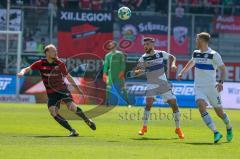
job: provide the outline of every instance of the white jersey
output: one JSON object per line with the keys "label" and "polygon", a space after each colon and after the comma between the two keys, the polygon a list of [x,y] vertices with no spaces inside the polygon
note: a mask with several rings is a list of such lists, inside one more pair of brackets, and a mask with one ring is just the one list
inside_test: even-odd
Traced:
{"label": "white jersey", "polygon": [[164,69],[164,60],[166,60],[169,58],[170,54],[164,51],[154,50],[154,54],[152,54],[150,55],[145,53],[139,60],[139,64],[142,69],[145,69],[147,80],[148,84],[154,84],[158,85],[161,89],[162,94],[163,93],[168,91],[172,89],[171,88],[166,77]]}
{"label": "white jersey", "polygon": [[195,75],[194,85],[197,86],[214,86],[216,83],[216,71],[218,67],[224,65],[224,64],[221,57],[219,53],[214,50],[210,49],[212,48],[207,48],[209,49],[205,52],[200,52],[200,50],[196,50],[193,52],[193,56],[192,59],[195,63]]}

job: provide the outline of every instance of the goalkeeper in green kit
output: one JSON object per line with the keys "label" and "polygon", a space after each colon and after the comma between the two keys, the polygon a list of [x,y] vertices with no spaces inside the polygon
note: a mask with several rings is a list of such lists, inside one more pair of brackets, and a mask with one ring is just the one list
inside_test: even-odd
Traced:
{"label": "goalkeeper in green kit", "polygon": [[105,55],[104,65],[103,72],[103,80],[106,84],[106,99],[105,101],[106,105],[110,105],[110,91],[112,90],[113,86],[119,95],[123,94],[124,97],[123,98],[130,107],[130,105],[128,101],[128,96],[127,92],[125,88],[124,81],[125,83],[125,77],[124,77],[126,65],[125,56],[122,51],[117,50],[117,43],[113,41],[108,44],[108,49],[111,51]]}

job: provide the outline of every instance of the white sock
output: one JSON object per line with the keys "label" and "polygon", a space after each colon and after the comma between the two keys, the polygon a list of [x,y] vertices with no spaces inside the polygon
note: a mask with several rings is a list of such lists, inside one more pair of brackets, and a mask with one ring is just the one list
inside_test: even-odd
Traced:
{"label": "white sock", "polygon": [[146,110],[145,108],[144,113],[143,119],[144,121],[144,126],[147,126],[148,121],[150,114],[150,110]]}
{"label": "white sock", "polygon": [[218,132],[213,121],[211,117],[208,113],[209,112],[205,112],[200,115],[202,116],[204,123],[205,121],[205,123],[209,128],[210,129],[215,133]]}
{"label": "white sock", "polygon": [[231,126],[230,121],[226,113],[224,113],[224,115],[223,120],[226,125],[227,129],[231,129],[232,128],[232,124]]}
{"label": "white sock", "polygon": [[175,122],[176,128],[180,128],[180,114],[179,110],[175,110],[174,112],[173,110],[173,115]]}

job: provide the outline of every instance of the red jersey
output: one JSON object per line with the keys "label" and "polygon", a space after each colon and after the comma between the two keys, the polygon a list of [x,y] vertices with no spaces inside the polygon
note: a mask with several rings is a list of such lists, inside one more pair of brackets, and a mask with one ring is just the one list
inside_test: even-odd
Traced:
{"label": "red jersey", "polygon": [[48,59],[42,59],[33,63],[30,67],[33,70],[39,70],[41,75],[42,80],[45,86],[47,93],[54,93],[64,91],[68,91],[67,86],[64,81],[64,78],[68,73],[66,66],[62,61],[58,59],[52,63],[50,63],[46,60]]}

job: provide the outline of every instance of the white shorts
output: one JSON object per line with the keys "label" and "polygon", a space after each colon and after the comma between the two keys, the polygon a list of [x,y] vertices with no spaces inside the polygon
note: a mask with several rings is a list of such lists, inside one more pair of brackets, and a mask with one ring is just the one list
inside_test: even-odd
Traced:
{"label": "white shorts", "polygon": [[208,103],[213,107],[222,107],[222,103],[220,94],[215,87],[216,86],[208,86],[202,87],[196,86],[194,87],[195,93],[195,101],[199,100],[197,99],[202,99],[207,103]]}
{"label": "white shorts", "polygon": [[160,93],[156,90],[158,89],[154,89],[150,90],[147,90],[147,97],[154,97],[158,95],[160,95],[165,103],[169,100],[174,99],[176,99],[176,97],[172,92],[172,90],[170,90],[164,93]]}

